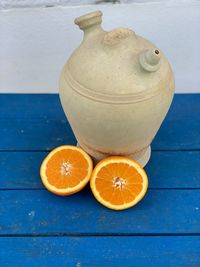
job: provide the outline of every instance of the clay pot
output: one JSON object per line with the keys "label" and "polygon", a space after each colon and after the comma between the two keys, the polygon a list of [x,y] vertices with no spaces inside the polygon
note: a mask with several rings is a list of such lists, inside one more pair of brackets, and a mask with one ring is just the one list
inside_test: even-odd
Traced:
{"label": "clay pot", "polygon": [[147,163],[150,157],[150,145],[158,130],[170,106],[174,92],[174,78],[170,65],[162,52],[150,42],[143,38],[135,34],[135,32],[126,28],[118,28],[109,32],[105,31],[101,28],[101,22],[102,14],[99,10],[82,16],[75,19],[75,23],[84,31],[84,37],[82,43],[74,52],[65,65],[62,72],[60,80],[60,98],[65,113],[80,146],[94,158],[97,160],[113,155],[118,155],[130,157],[136,160],[143,166]]}

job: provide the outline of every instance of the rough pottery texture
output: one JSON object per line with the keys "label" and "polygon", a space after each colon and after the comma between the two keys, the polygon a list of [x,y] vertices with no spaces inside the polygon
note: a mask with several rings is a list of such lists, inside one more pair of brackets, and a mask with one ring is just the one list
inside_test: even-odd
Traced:
{"label": "rough pottery texture", "polygon": [[93,157],[96,161],[111,155],[121,155],[130,157],[136,160],[143,166],[147,163],[150,157],[150,145],[160,126],[170,106],[174,92],[174,77],[170,66],[167,60],[161,51],[150,42],[143,38],[135,34],[135,32],[126,28],[118,28],[109,32],[105,31],[101,28],[101,20],[102,14],[99,10],[92,13],[84,15],[76,19],[75,22],[84,32],[84,37],[82,43],[74,52],[65,65],[62,72],[60,80],[60,97],[63,108],[80,146]]}

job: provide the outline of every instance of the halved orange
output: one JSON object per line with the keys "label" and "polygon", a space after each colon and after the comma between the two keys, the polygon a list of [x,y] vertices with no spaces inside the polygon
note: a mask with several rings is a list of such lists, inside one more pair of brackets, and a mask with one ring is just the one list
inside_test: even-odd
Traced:
{"label": "halved orange", "polygon": [[146,174],[143,168],[137,163],[135,161],[128,158],[120,157],[110,157],[103,160],[97,164],[93,171],[90,182],[91,189],[95,197],[100,203],[108,208],[116,210],[121,210],[129,208],[133,206],[139,202],[144,196],[147,190],[148,184],[148,179]]}
{"label": "halved orange", "polygon": [[89,182],[93,168],[93,164],[91,159],[89,155],[80,148],[75,146],[71,146],[65,145],[67,146],[61,146],[55,149],[49,153],[42,163],[40,170],[41,179],[46,188],[50,191],[58,195],[69,195],[75,193],[79,191]]}

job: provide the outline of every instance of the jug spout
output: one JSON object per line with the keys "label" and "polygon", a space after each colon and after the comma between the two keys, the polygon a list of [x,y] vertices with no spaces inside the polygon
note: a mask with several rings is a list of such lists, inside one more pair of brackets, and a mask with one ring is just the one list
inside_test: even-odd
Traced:
{"label": "jug spout", "polygon": [[157,71],[160,67],[160,63],[161,55],[160,51],[157,49],[149,49],[144,51],[140,54],[139,59],[140,64],[146,71],[151,72]]}
{"label": "jug spout", "polygon": [[94,34],[100,31],[102,31],[101,25],[102,19],[102,12],[100,11],[95,11],[82,16],[76,18],[74,22],[74,23],[78,25],[80,29],[84,31],[84,39],[89,33]]}

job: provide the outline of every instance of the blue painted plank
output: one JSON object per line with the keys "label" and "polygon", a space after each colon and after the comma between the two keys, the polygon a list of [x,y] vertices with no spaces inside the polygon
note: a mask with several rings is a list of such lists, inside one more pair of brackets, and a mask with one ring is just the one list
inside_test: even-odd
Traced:
{"label": "blue painted plank", "polygon": [[0,120],[0,151],[3,150],[13,151],[14,150],[50,150],[58,146],[65,144],[76,145],[76,140],[67,121],[65,120],[33,119],[26,120],[19,119],[21,120]]}
{"label": "blue painted plank", "polygon": [[0,94],[0,110],[1,118],[10,119],[44,119],[56,120],[65,119],[65,116],[61,106],[58,94]]}
{"label": "blue painted plank", "polygon": [[[0,150],[48,150],[53,148],[62,144],[75,144],[75,139],[62,111],[59,100],[58,95],[8,95],[2,94],[0,97]],[[176,95],[174,99],[173,104],[167,117],[153,143],[153,149],[159,150],[166,149],[174,150],[187,149],[200,149],[200,94],[190,94],[188,95]]]}
{"label": "blue painted plank", "polygon": [[149,183],[150,187],[155,188],[200,188],[200,151],[176,151],[170,152],[164,151],[160,152],[156,151],[152,151],[152,155],[150,160],[145,168],[149,178]]}
{"label": "blue painted plank", "polygon": [[96,201],[87,187],[86,189],[74,195],[66,197],[60,197],[52,194],[44,190],[5,190],[1,191],[0,200],[0,207],[1,221],[0,234],[21,234],[56,233],[102,233],[111,233],[115,234],[124,233],[128,234],[132,233],[153,234],[157,233],[174,234],[193,234],[200,233],[200,190],[149,190],[145,198],[133,208],[119,212],[107,209]]}
{"label": "blue painted plank", "polygon": [[108,267],[112,266],[119,267],[125,266],[130,267],[134,266],[139,267],[161,267],[166,265],[169,267],[179,266],[184,267],[196,267],[200,266],[200,255],[199,251],[200,245],[200,240],[199,236],[164,236],[160,237],[156,236],[149,237],[139,236],[97,237],[65,237],[24,237],[0,238],[1,254],[1,258],[2,266],[7,267],[15,266],[16,267],[23,267],[28,266],[32,267],[45,266],[51,267],[60,266],[67,267],[103,267]]}
{"label": "blue painted plank", "polygon": [[168,114],[161,127],[155,139],[154,139],[152,148],[157,150],[162,149],[177,149],[175,150],[184,149],[200,149],[200,94],[187,94],[183,95],[178,93],[174,98],[173,102]]}
{"label": "blue painted plank", "polygon": [[[56,119],[64,119],[65,117],[61,107],[59,98],[58,94],[0,94],[0,105],[1,117],[9,119],[33,118]],[[183,113],[186,119],[190,119],[194,117],[194,113],[197,114],[200,112],[200,94],[175,94],[172,105],[170,109],[170,116],[168,116],[167,120],[178,120],[182,119],[182,115]]]}
{"label": "blue painted plank", "polygon": [[[200,188],[200,151],[171,152],[167,151],[157,152],[159,151],[153,151],[150,161],[146,167],[147,174],[149,178],[149,188]],[[47,152],[0,152],[0,189],[27,189],[44,188],[41,182],[39,171],[42,160],[47,154]]]}

